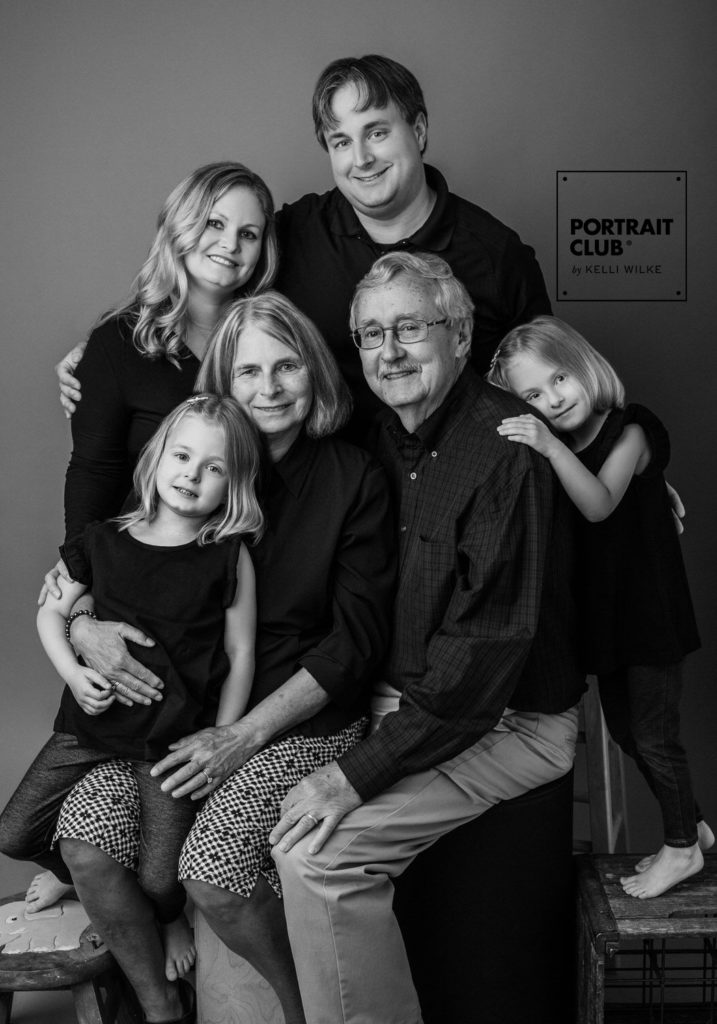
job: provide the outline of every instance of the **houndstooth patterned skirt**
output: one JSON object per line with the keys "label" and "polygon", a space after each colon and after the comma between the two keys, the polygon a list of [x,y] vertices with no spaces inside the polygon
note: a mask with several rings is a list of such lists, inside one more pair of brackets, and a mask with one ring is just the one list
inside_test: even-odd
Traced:
{"label": "houndstooth patterned skirt", "polygon": [[98,848],[130,870],[137,871],[139,858],[140,808],[138,788],[130,762],[117,759],[96,766],[74,786],[62,806],[53,840],[53,846],[61,838],[80,839]]}
{"label": "houndstooth patterned skirt", "polygon": [[[256,753],[206,800],[185,843],[180,860],[179,878],[201,880],[249,897],[261,872],[277,894],[281,897],[281,885],[272,859],[268,836],[280,816],[280,805],[288,791],[310,773],[335,759],[363,738],[368,720],[363,718],[338,732],[324,737],[289,736]],[[130,762],[117,759],[97,766],[74,787],[62,807],[53,843],[62,838],[80,839],[99,849],[130,870],[138,870],[140,843],[140,802],[138,788]]]}
{"label": "houndstooth patterned skirt", "polygon": [[200,880],[249,898],[260,874],[264,876],[276,894],[281,897],[281,884],[272,858],[268,835],[281,816],[280,806],[287,792],[305,777],[338,757],[364,737],[368,721],[364,718],[341,731],[324,737],[290,736],[273,744],[256,754],[207,798],[185,843],[180,859],[179,878]]}

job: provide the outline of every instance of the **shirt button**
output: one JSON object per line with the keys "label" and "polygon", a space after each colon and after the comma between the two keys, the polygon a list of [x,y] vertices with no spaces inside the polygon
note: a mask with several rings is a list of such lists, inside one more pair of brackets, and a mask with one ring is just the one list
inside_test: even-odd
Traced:
{"label": "shirt button", "polygon": [[417,476],[416,472],[411,472],[410,475],[410,479],[412,480],[414,480],[418,477]]}
{"label": "shirt button", "polygon": [[433,458],[437,457],[438,453],[437,451],[433,451],[432,450],[431,455]]}
{"label": "shirt button", "polygon": [[407,526],[403,525],[400,528],[400,532],[406,532],[407,528]]}

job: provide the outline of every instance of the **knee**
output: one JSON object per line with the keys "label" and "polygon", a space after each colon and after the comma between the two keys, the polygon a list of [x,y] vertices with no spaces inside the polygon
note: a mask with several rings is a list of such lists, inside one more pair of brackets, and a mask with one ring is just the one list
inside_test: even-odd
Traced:
{"label": "knee", "polygon": [[7,815],[3,814],[0,818],[0,853],[14,859],[31,859],[31,855],[27,850],[27,845],[24,840],[24,838],[19,832],[9,821]]}
{"label": "knee", "polygon": [[278,846],[273,847],[271,855],[274,861],[282,883],[282,888],[285,892],[298,891],[311,884],[312,879],[323,880],[325,875],[323,860],[320,856],[308,856],[302,842],[285,852],[280,850]]}
{"label": "knee", "polygon": [[90,882],[94,879],[101,878],[106,885],[108,872],[112,871],[113,867],[123,870],[120,865],[97,848],[84,841],[76,839],[62,838],[59,844],[62,858],[70,871],[74,881]]}

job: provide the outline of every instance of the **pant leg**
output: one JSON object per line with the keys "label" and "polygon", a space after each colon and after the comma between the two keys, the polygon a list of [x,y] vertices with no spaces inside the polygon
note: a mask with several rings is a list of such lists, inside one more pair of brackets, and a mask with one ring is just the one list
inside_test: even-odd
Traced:
{"label": "pant leg", "polygon": [[186,898],[185,890],[177,878],[180,852],[202,802],[185,797],[176,799],[160,789],[161,779],[149,775],[153,763],[133,761],[132,768],[139,792],[140,819],[139,840],[138,881],[142,889],[155,905],[157,918],[163,924],[177,919],[183,909]]}
{"label": "pant leg", "polygon": [[682,688],[682,663],[660,666],[631,666],[627,671],[630,722],[638,763],[659,803],[663,820],[665,845],[685,848],[697,842],[696,808],[686,752],[680,741],[680,720],[679,705]]}
{"label": "pant leg", "polygon": [[306,1017],[313,1024],[419,1024],[421,1015],[400,930],[392,910],[393,888],[391,879],[400,875],[417,855],[447,832],[485,812],[501,800],[510,799],[564,775],[573,765],[577,727],[577,709],[558,715],[507,713],[497,727],[461,755],[434,768],[408,777],[346,816],[318,855],[307,854],[311,834],[286,853],[273,850],[284,890],[286,916]]}
{"label": "pant leg", "polygon": [[71,883],[71,877],[58,851],[51,848],[55,827],[64,799],[76,783],[94,766],[107,760],[109,755],[79,745],[76,737],[63,733],[54,733],[36,757],[0,816],[0,850],[11,858],[35,861],[38,865],[53,872],[62,882]]}

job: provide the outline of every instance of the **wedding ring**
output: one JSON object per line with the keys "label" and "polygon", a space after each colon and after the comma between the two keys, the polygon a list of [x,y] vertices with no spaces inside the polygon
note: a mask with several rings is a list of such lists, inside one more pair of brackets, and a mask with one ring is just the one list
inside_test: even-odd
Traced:
{"label": "wedding ring", "polygon": [[113,680],[109,680],[109,689],[113,692],[117,690],[118,686],[118,685],[117,681]]}
{"label": "wedding ring", "polygon": [[309,812],[306,812],[304,815],[305,818],[309,818],[312,822],[314,826],[318,826],[319,822],[319,820]]}
{"label": "wedding ring", "polygon": [[203,768],[199,771],[205,776],[207,785],[211,785],[213,782],[213,777],[209,775],[210,774],[206,771],[207,770]]}

